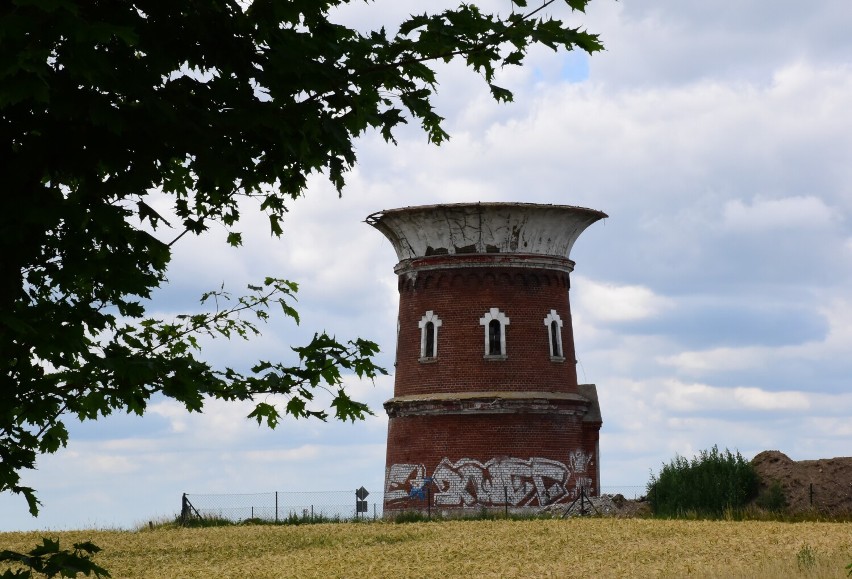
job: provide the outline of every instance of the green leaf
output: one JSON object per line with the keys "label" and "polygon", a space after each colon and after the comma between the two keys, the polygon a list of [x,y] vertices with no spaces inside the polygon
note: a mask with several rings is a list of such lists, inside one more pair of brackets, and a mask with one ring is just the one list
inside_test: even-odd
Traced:
{"label": "green leaf", "polygon": [[585,13],[585,9],[588,4],[590,0],[566,0],[566,2],[573,10]]}
{"label": "green leaf", "polygon": [[505,102],[511,102],[513,99],[513,94],[508,90],[495,85],[489,83],[489,87],[493,96],[495,100]]}
{"label": "green leaf", "polygon": [[424,14],[419,16],[413,16],[402,23],[399,27],[399,34],[403,36],[407,35],[414,30],[429,25],[429,20],[428,15]]}
{"label": "green leaf", "polygon": [[246,417],[255,419],[260,426],[265,420],[268,427],[274,429],[277,425],[280,419],[280,415],[275,407],[267,403],[262,402],[257,404],[251,413]]}
{"label": "green leaf", "polygon": [[229,232],[227,238],[227,243],[234,247],[238,247],[242,245],[242,238],[241,233],[237,232]]}
{"label": "green leaf", "polygon": [[280,218],[276,215],[270,215],[269,218],[270,226],[272,235],[279,237],[283,234],[283,230],[280,223]]}

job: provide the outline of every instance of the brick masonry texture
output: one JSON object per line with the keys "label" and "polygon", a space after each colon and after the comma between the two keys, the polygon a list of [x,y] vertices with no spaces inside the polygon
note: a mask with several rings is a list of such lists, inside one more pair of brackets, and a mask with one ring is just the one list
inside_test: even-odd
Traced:
{"label": "brick masonry texture", "polygon": [[[505,253],[493,267],[452,267],[422,271],[409,269],[399,276],[400,307],[396,363],[395,397],[463,394],[473,392],[522,392],[578,394],[569,292],[570,282],[566,271],[506,265]],[[588,405],[580,401],[576,413],[507,412],[491,413],[482,407],[472,412],[393,416],[389,420],[385,497],[385,510],[423,509],[427,497],[435,507],[452,508],[505,505],[528,507],[573,500],[581,487],[590,495],[596,494],[599,421],[582,420]],[[505,329],[506,358],[495,360],[485,358],[485,329],[479,321],[491,308],[497,308],[511,321]],[[420,359],[421,333],[419,322],[429,309],[441,320],[437,341],[437,357],[426,362]],[[564,360],[551,360],[548,329],[543,320],[554,309],[562,321],[561,335]]]}
{"label": "brick masonry texture", "polygon": [[[397,347],[395,396],[412,394],[494,390],[576,392],[577,378],[568,291],[568,275],[561,272],[516,268],[473,268],[429,272],[415,276],[400,276],[399,334]],[[484,328],[478,321],[491,308],[496,307],[510,319],[506,332],[506,360],[484,360]],[[427,364],[420,361],[420,329],[417,324],[429,309],[443,321],[438,331],[437,358]],[[548,330],[543,321],[552,308],[564,322],[561,329],[564,361],[551,361]]]}
{"label": "brick masonry texture", "polygon": [[[392,419],[389,428],[387,455],[386,510],[421,509],[424,505],[424,496],[411,496],[411,489],[422,486],[424,475],[433,477],[429,492],[436,500],[432,503],[446,507],[494,506],[508,503],[512,506],[536,506],[573,500],[582,486],[590,496],[598,493],[595,487],[597,464],[595,457],[599,425],[584,424],[579,418],[563,415],[499,414],[483,415],[414,416]],[[389,472],[393,465],[411,465],[394,473]]]}

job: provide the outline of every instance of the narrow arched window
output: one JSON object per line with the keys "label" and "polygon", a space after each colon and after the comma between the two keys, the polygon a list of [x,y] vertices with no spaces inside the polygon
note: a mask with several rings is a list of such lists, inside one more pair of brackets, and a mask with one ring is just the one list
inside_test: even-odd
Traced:
{"label": "narrow arched window", "polygon": [[547,331],[550,354],[551,360],[556,361],[560,361],[564,360],[564,355],[561,335],[562,331],[563,323],[560,317],[556,311],[552,309],[543,321]]}
{"label": "narrow arched window", "polygon": [[492,359],[506,359],[506,327],[510,322],[509,318],[497,308],[491,308],[479,321],[484,328],[484,344],[485,358]]}
{"label": "narrow arched window", "polygon": [[431,309],[424,314],[418,324],[421,331],[420,356],[420,361],[432,361],[437,357],[438,351],[438,328],[443,324],[440,319]]}
{"label": "narrow arched window", "polygon": [[562,357],[561,345],[559,338],[559,327],[557,322],[553,321],[550,325],[551,339],[551,349],[553,357]]}
{"label": "narrow arched window", "polygon": [[423,357],[434,357],[435,335],[435,326],[433,321],[428,321],[425,327],[426,341],[425,345],[425,349]]}
{"label": "narrow arched window", "polygon": [[502,355],[501,330],[501,323],[497,320],[491,320],[488,325],[489,342],[488,351],[488,355]]}

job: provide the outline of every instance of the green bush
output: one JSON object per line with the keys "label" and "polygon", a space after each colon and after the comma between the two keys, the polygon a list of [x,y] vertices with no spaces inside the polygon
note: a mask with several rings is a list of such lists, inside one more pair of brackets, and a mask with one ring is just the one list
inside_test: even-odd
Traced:
{"label": "green bush", "polygon": [[715,445],[710,451],[702,451],[690,461],[678,455],[668,465],[664,464],[658,476],[652,475],[647,487],[649,500],[655,516],[668,517],[681,517],[689,513],[695,516],[720,518],[726,513],[744,508],[747,503],[758,494],[758,477],[752,465],[743,459],[739,452],[733,454],[727,449],[721,453]]}
{"label": "green bush", "polygon": [[797,554],[797,565],[800,571],[806,572],[814,567],[816,563],[816,554],[813,548],[805,542],[802,546]]}
{"label": "green bush", "polygon": [[775,480],[768,488],[768,489],[759,495],[756,501],[757,506],[771,512],[781,512],[787,504],[786,497],[779,481]]}
{"label": "green bush", "polygon": [[183,519],[178,516],[176,519],[176,523],[185,527],[214,527],[231,526],[235,525],[234,521],[224,517],[213,515],[204,515],[200,517],[190,517]]}
{"label": "green bush", "polygon": [[[394,523],[402,524],[405,523],[415,523],[431,521],[433,519],[425,513],[420,511],[413,510],[409,511],[405,511],[395,514],[393,518]],[[436,516],[434,520],[439,520],[440,516]]]}

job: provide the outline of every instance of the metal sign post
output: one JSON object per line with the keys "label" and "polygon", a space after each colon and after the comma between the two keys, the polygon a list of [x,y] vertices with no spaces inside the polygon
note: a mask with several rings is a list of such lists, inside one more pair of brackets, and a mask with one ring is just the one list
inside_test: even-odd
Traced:
{"label": "metal sign post", "polygon": [[356,517],[358,517],[360,513],[368,513],[368,507],[366,499],[369,493],[363,486],[355,491],[356,499]]}

